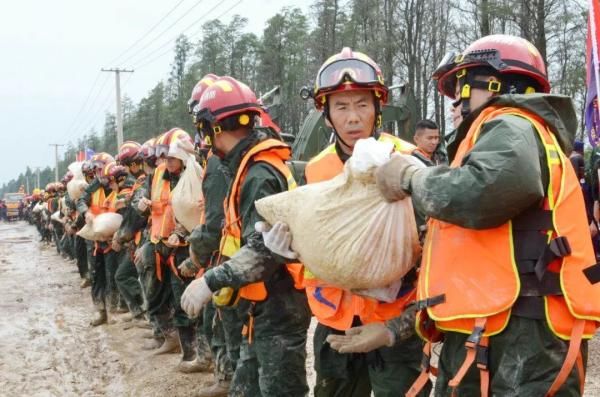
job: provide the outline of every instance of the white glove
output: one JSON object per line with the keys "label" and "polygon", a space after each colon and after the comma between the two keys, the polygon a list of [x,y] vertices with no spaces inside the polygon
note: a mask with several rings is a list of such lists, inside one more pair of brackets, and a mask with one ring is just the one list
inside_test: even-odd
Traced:
{"label": "white glove", "polygon": [[196,318],[202,309],[212,298],[213,293],[208,286],[204,278],[202,277],[191,282],[184,292],[181,298],[181,308],[187,313],[190,318]]}
{"label": "white glove", "polygon": [[148,199],[144,197],[143,197],[139,200],[138,205],[138,209],[140,212],[144,212],[151,204],[151,201]]}
{"label": "white glove", "polygon": [[349,166],[353,173],[357,175],[366,174],[373,171],[373,169],[385,164],[389,160],[394,148],[393,144],[390,142],[380,142],[371,137],[372,138],[362,139],[358,140],[355,144],[351,158],[348,160]]}
{"label": "white glove", "polygon": [[255,231],[262,233],[264,243],[267,248],[274,253],[288,259],[298,259],[298,254],[291,249],[292,236],[290,231],[288,225],[282,222],[278,222],[271,227],[267,222],[257,222],[255,225]]}

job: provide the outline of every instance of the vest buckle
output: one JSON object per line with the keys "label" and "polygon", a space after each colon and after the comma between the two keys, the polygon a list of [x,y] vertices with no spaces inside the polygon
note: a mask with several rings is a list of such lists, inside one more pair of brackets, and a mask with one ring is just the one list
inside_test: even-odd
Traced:
{"label": "vest buckle", "polygon": [[583,272],[586,277],[591,284],[595,284],[599,282],[600,282],[600,263],[596,263],[595,265],[590,266],[583,270]]}
{"label": "vest buckle", "polygon": [[430,307],[443,303],[446,301],[445,294],[441,294],[432,297],[416,301],[414,303],[417,311],[420,311],[429,307]]}

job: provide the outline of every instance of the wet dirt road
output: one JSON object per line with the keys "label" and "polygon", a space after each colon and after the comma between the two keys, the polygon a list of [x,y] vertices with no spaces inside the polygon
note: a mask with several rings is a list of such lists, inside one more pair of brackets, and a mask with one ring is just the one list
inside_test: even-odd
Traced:
{"label": "wet dirt road", "polygon": [[80,280],[75,264],[58,256],[55,249],[38,243],[38,234],[34,227],[22,222],[14,224],[0,224],[0,289],[2,296],[0,303],[0,396],[187,396],[212,379],[212,374],[179,374],[173,370],[179,359],[179,354],[153,356],[140,348],[144,341],[142,335],[148,331],[137,328],[124,330],[126,324],[118,323],[92,328],[88,324],[92,308],[89,288],[79,289]]}
{"label": "wet dirt road", "polygon": [[[37,232],[33,226],[22,222],[14,224],[0,224],[0,336],[0,396],[193,396],[194,392],[212,379],[212,374],[180,374],[173,370],[179,359],[179,354],[156,356],[140,349],[146,330],[135,328],[125,330],[126,323],[115,323],[93,328],[88,325],[92,309],[89,289],[80,289],[76,265],[58,256],[55,249],[39,243]],[[600,397],[600,337],[591,342],[585,396]],[[312,328],[309,335],[307,370],[311,387],[314,382],[310,341],[312,337]]]}

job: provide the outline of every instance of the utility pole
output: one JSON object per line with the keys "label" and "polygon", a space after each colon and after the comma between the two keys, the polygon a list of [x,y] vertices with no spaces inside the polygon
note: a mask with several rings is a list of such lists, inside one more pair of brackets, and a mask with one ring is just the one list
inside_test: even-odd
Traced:
{"label": "utility pole", "polygon": [[40,167],[36,167],[37,177],[37,189],[40,189]]}
{"label": "utility pole", "polygon": [[31,193],[30,189],[29,180],[29,176],[26,175],[26,191],[28,196]]}
{"label": "utility pole", "polygon": [[59,166],[58,147],[61,146],[66,146],[63,144],[49,144],[49,146],[54,146],[55,148],[55,182],[58,182],[59,180],[59,169],[58,171]]}
{"label": "utility pole", "polygon": [[120,73],[133,73],[135,70],[119,69],[120,68],[106,69],[102,68],[101,71],[106,72],[115,72],[116,92],[116,113],[117,135],[117,144],[119,148],[123,142],[123,133],[122,110],[121,104],[120,83]]}

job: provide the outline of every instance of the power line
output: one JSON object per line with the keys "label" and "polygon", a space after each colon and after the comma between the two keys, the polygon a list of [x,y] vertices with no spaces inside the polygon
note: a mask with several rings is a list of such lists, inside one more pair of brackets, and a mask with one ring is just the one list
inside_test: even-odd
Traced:
{"label": "power line", "polygon": [[132,49],[151,33],[155,29],[169,16],[186,0],[181,0],[173,6],[161,19],[150,28],[137,40],[115,58],[106,64],[116,64],[116,61]]}
{"label": "power line", "polygon": [[[105,100],[102,104],[100,108],[93,114],[91,119],[89,120],[86,129],[85,127],[85,132],[91,131],[97,121],[98,117],[100,116],[101,112],[106,112],[109,106],[113,92],[113,90],[111,90]],[[125,88],[133,76],[131,74],[123,83],[123,88]]]}
{"label": "power line", "polygon": [[[158,55],[148,60],[152,54],[168,45],[173,43],[179,36],[194,26],[199,22],[204,19],[221,4],[217,4],[201,17],[185,28],[179,35],[172,39],[166,42],[162,45],[150,53],[145,58],[141,58],[138,62],[147,61],[136,67],[136,70],[146,66],[151,63],[161,58],[172,51],[172,48],[168,48],[167,51],[162,52]],[[225,15],[240,4],[243,0],[239,0],[225,11],[213,19],[218,19]],[[190,38],[195,36],[202,30],[202,26],[201,28],[190,35]]]}
{"label": "power line", "polygon": [[[103,83],[100,88],[97,92],[88,108],[87,113],[88,117],[85,116],[76,123],[74,125],[71,131],[67,134],[66,139],[71,139],[75,135],[76,135],[79,129],[84,122],[89,116],[89,114],[94,108],[104,89],[107,85],[110,76],[106,75]],[[83,114],[84,107],[81,112]]]}
{"label": "power line", "polygon": [[184,12],[182,16],[181,16],[165,29],[159,33],[156,37],[141,48],[136,51],[120,62],[123,64],[147,48],[152,44],[153,44],[155,40],[168,31],[178,22],[182,19],[188,15],[188,13],[198,6],[203,0],[199,0],[192,5],[189,9]]}
{"label": "power line", "polygon": [[[86,133],[90,126],[93,126],[95,120],[99,112],[106,108],[113,94],[114,86],[113,89],[109,89],[108,94],[103,96],[103,100],[98,107],[90,108],[86,118],[79,124],[77,129],[73,131],[69,139],[80,136],[82,132]],[[110,75],[106,75],[108,80],[110,79]],[[99,94],[96,99],[100,98]]]}
{"label": "power line", "polygon": [[76,122],[81,114],[82,114],[84,109],[87,104],[96,85],[99,80],[101,74],[102,73],[98,72],[94,81],[81,107],[73,119],[71,123],[67,129],[65,130],[65,134],[68,135],[72,128],[75,126]]}

